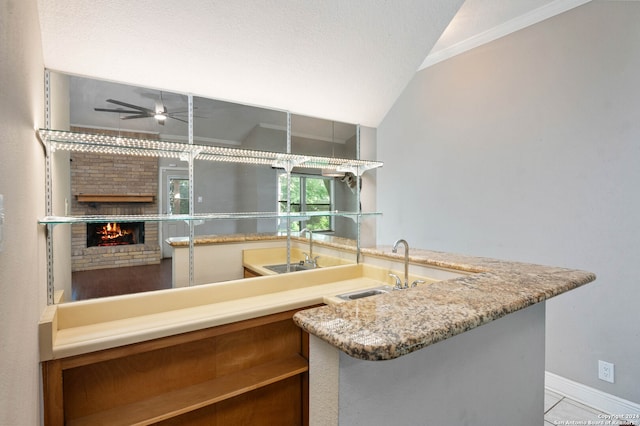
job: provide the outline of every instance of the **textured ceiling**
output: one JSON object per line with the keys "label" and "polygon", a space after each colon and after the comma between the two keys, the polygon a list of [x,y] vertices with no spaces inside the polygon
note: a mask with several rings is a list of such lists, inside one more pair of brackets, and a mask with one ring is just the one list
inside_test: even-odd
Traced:
{"label": "textured ceiling", "polygon": [[45,66],[50,69],[146,87],[173,91],[291,111],[296,113],[376,127],[417,70],[490,40],[588,1],[582,0],[332,0],[313,1],[285,0],[153,0],[38,0]]}
{"label": "textured ceiling", "polygon": [[278,0],[235,1],[159,0],[38,0],[42,34],[45,66],[54,70],[211,97],[289,110],[296,113],[376,126],[412,77],[464,0],[334,0],[312,1]]}

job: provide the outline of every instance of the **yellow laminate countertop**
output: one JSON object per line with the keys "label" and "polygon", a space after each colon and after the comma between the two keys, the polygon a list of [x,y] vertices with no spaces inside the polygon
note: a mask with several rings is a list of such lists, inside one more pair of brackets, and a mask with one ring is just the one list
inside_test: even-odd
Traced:
{"label": "yellow laminate countertop", "polygon": [[378,275],[367,273],[365,266],[352,264],[314,270],[201,285],[193,287],[170,289],[48,306],[41,318],[39,326],[40,349],[42,361],[87,353],[197,330],[290,310],[336,301],[333,296],[346,292],[379,286]]}

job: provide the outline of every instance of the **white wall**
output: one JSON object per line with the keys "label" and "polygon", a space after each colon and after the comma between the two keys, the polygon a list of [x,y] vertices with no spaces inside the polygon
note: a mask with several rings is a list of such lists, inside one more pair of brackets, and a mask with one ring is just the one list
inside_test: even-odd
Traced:
{"label": "white wall", "polygon": [[[419,72],[378,127],[378,158],[386,164],[378,173],[378,208],[385,214],[378,222],[378,244],[387,244],[404,236],[411,246],[584,269],[597,273],[598,281],[552,300],[547,304],[546,370],[633,402],[640,402],[640,362],[640,319],[637,265],[640,254],[640,103],[640,2],[592,2]],[[616,384],[610,384],[597,379],[597,359],[616,364]]]}
{"label": "white wall", "polygon": [[44,215],[44,157],[42,148],[36,139],[34,129],[43,124],[43,64],[39,24],[35,0],[0,0],[0,194],[4,195],[5,220],[4,225],[4,248],[0,255],[0,368],[0,425],[37,425],[40,421],[40,384],[37,323],[46,303],[46,272],[44,231],[37,223],[37,217]]}

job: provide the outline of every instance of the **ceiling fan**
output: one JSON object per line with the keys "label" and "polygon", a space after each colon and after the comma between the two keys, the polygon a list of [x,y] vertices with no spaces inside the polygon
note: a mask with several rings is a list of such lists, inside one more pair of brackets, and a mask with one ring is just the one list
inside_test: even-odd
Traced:
{"label": "ceiling fan", "polygon": [[112,99],[108,99],[105,101],[128,109],[120,108],[115,108],[111,109],[107,108],[94,108],[95,111],[106,112],[111,112],[121,114],[129,114],[120,118],[124,120],[143,118],[155,118],[160,125],[164,125],[167,118],[173,119],[181,122],[188,123],[188,121],[182,118],[177,117],[177,115],[184,115],[187,111],[180,111],[168,112],[168,111],[161,98],[161,99],[155,101],[155,109],[151,109]]}

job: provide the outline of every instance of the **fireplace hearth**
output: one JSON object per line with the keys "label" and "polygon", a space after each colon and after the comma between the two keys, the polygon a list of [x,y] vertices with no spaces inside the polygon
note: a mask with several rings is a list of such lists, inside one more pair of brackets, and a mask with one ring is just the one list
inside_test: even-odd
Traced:
{"label": "fireplace hearth", "polygon": [[107,222],[103,223],[87,223],[87,248],[92,247],[105,247],[127,245],[144,244],[144,222],[126,222],[122,223],[112,222]]}

